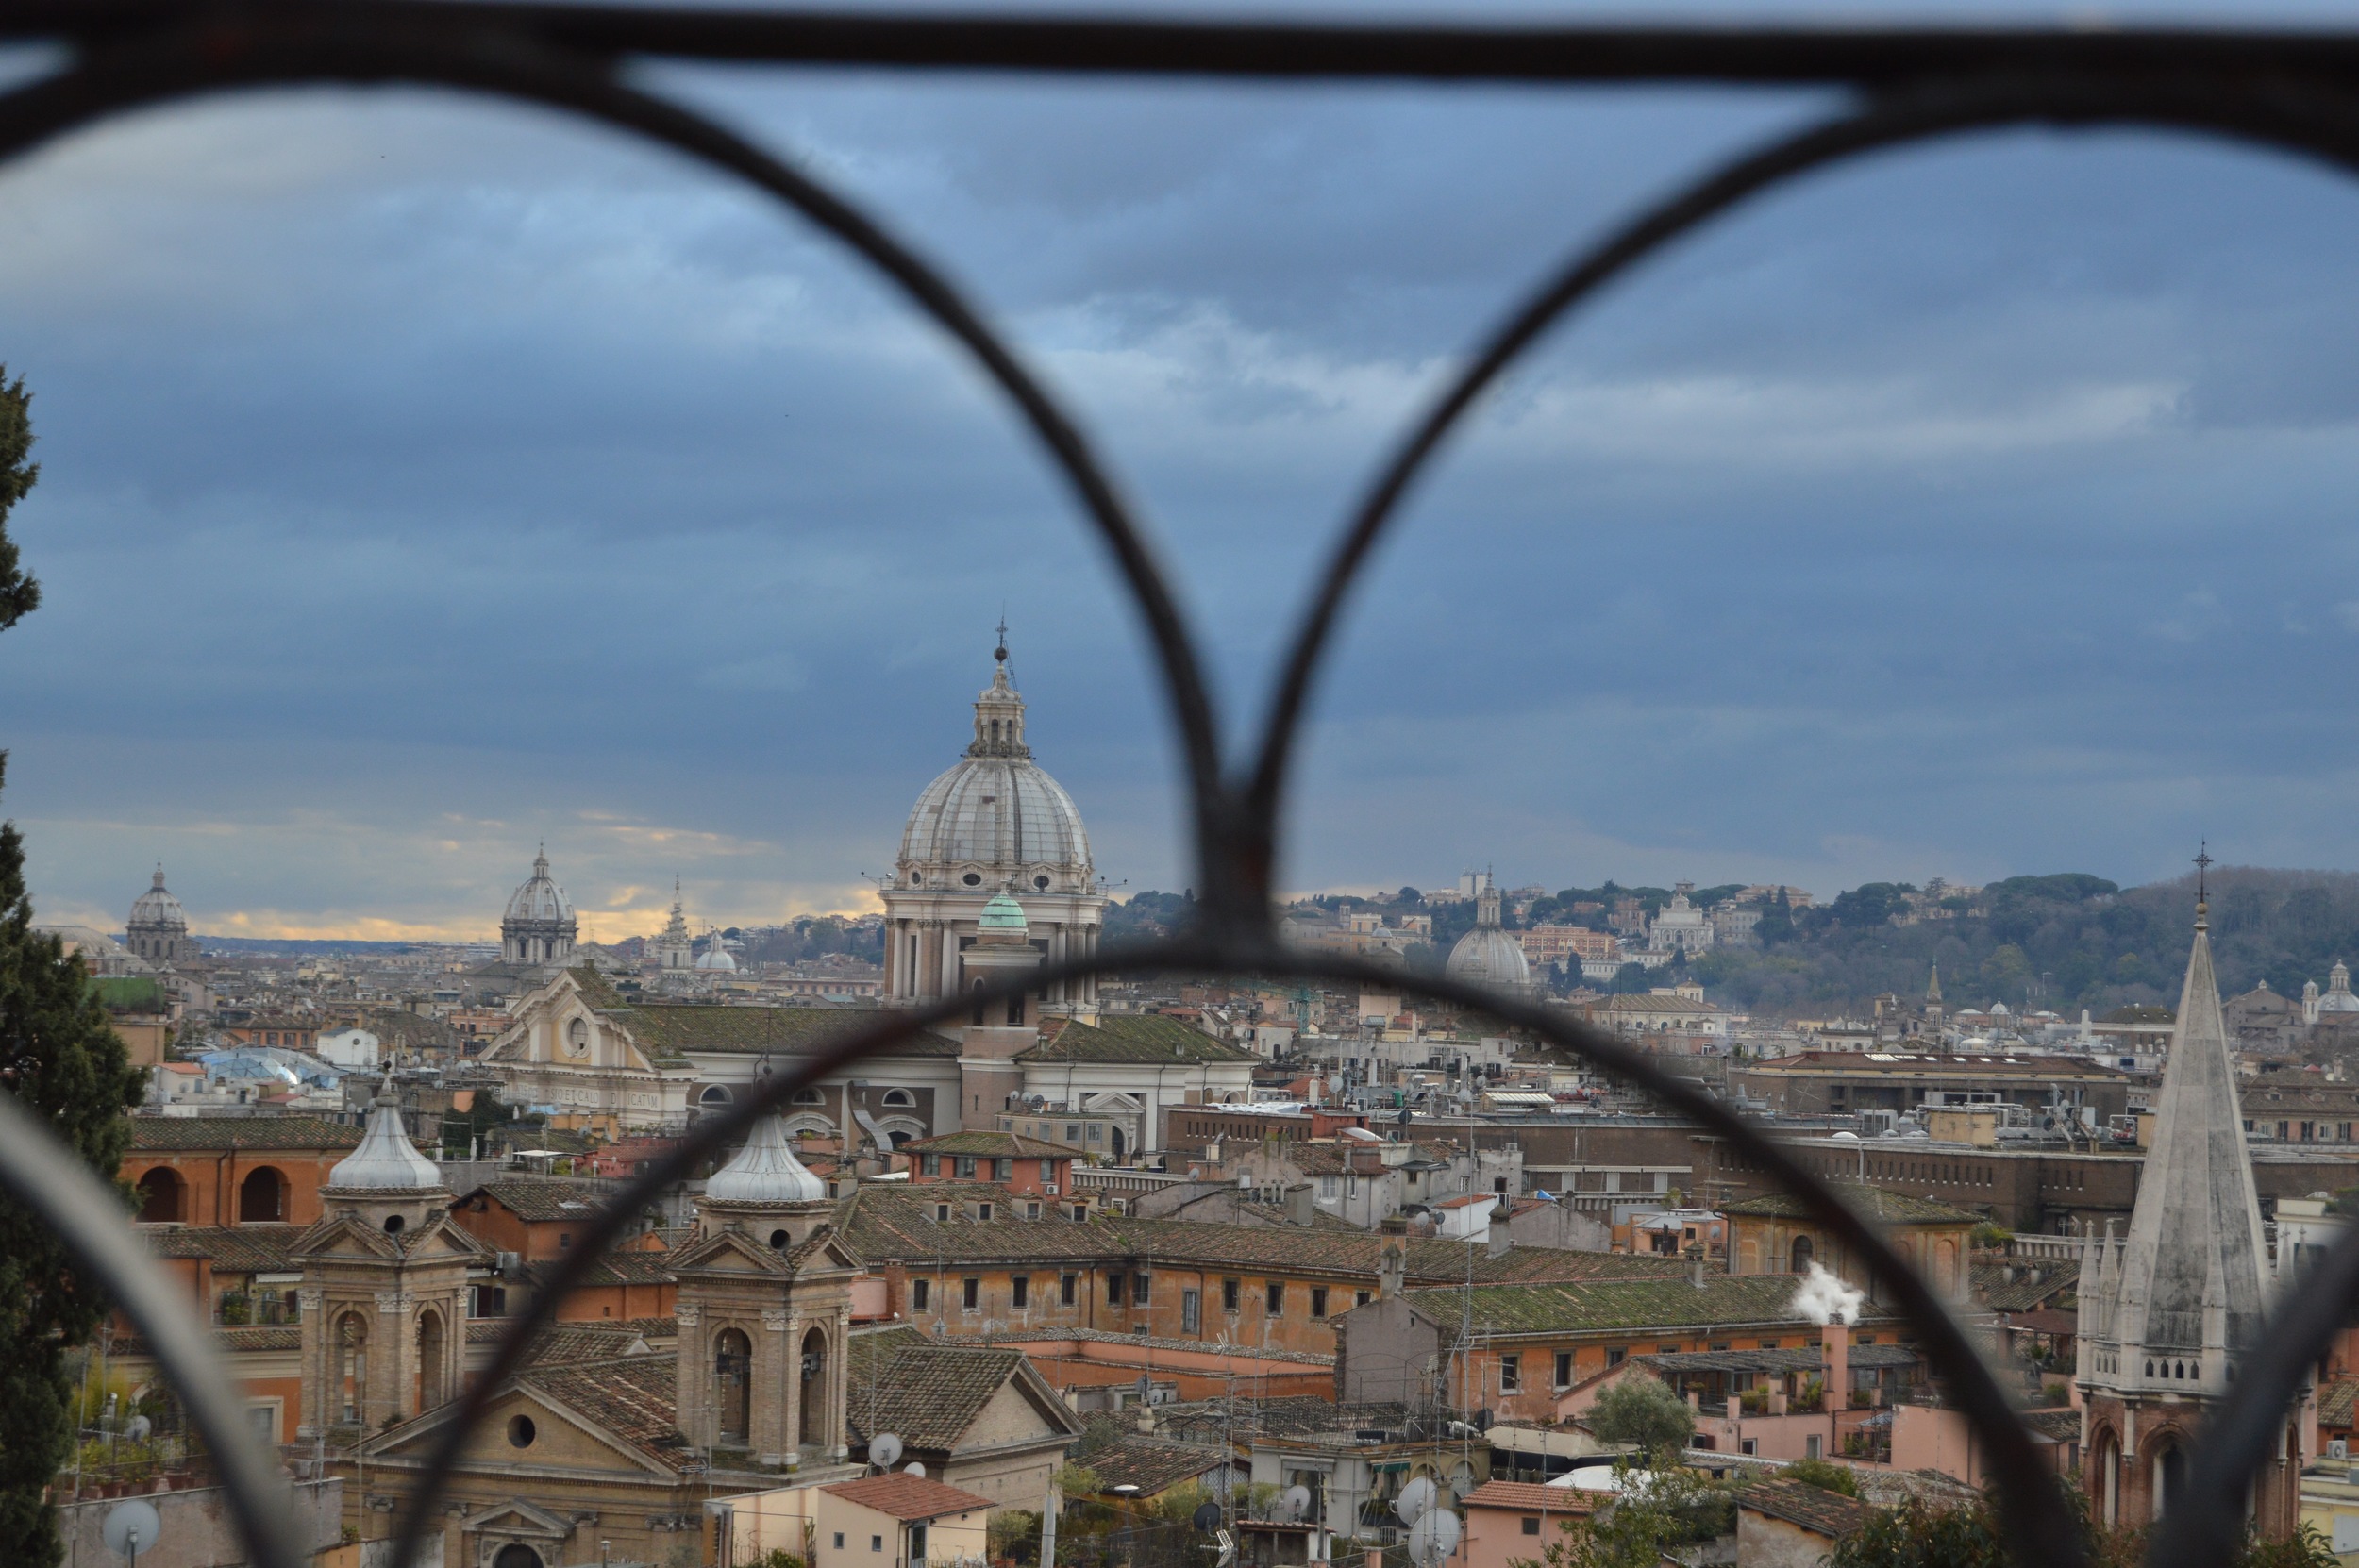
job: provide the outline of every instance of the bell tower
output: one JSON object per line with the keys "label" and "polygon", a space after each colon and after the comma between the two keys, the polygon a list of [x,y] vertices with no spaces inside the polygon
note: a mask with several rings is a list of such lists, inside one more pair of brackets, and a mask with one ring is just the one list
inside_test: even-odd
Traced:
{"label": "bell tower", "polygon": [[839,1246],[833,1228],[834,1207],[820,1180],[795,1159],[783,1121],[774,1112],[756,1124],[744,1149],[710,1179],[698,1209],[698,1238],[676,1256],[669,1267],[678,1283],[677,1408],[679,1431],[700,1450],[740,1451],[765,1467],[795,1469],[844,1460],[851,1283],[859,1264]]}
{"label": "bell tower", "polygon": [[321,1194],[326,1213],[291,1248],[302,1270],[300,1437],[339,1431],[357,1437],[439,1406],[460,1393],[463,1376],[469,1270],[493,1260],[482,1245],[450,1221],[451,1194],[435,1165],[411,1144],[389,1091],[376,1099],[362,1143],[332,1170]]}

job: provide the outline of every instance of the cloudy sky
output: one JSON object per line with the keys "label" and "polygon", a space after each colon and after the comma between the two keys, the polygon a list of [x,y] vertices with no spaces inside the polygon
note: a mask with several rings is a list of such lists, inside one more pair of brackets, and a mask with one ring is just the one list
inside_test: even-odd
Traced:
{"label": "cloudy sky", "polygon": [[[864,907],[912,797],[958,752],[1003,607],[1039,756],[1080,801],[1105,874],[1132,890],[1185,883],[1160,700],[1117,583],[1027,437],[954,349],[826,242],[722,180],[577,124],[436,94],[313,92],[188,107],[86,132],[0,176],[0,359],[34,389],[43,481],[14,520],[48,600],[0,644],[0,736],[43,917],[115,924],[159,858],[203,932],[373,936],[484,934],[542,839],[597,939],[649,929],[677,873],[700,921]],[[1781,877],[1826,892],[1862,880],[2082,869],[2129,882],[2177,874],[2200,836],[2235,863],[2359,865],[2359,732],[2346,706],[2359,643],[2359,189],[2314,167],[2182,139],[2024,133],[1879,158],[1786,189],[1679,247],[1559,332],[1446,455],[1356,604],[1318,704],[1286,850],[1291,888],[1438,884],[1481,862],[1516,883]],[[948,264],[1083,416],[1153,523],[1209,647],[1229,724],[1242,729],[1314,554],[1392,432],[1513,295],[1576,243],[1740,146],[1829,108],[1816,94],[1267,87],[667,70],[648,76],[799,157]]]}

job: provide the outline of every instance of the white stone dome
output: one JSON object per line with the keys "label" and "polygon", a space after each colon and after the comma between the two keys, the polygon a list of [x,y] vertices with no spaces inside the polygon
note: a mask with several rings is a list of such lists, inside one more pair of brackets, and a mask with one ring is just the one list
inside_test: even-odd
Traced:
{"label": "white stone dome", "polygon": [[2349,968],[2338,960],[2330,972],[2330,981],[2328,991],[2318,998],[2317,1007],[2321,1014],[2359,1013],[2359,996],[2351,993]]}
{"label": "white stone dome", "polygon": [[153,875],[151,889],[138,897],[131,908],[125,931],[144,931],[157,933],[186,934],[188,922],[183,907],[166,888],[164,873],[159,864]]}
{"label": "white stone dome", "polygon": [[549,876],[549,864],[544,854],[536,854],[532,876],[518,888],[509,903],[504,919],[513,923],[541,922],[571,922],[575,917],[568,894]]}
{"label": "white stone dome", "polygon": [[710,941],[704,951],[697,955],[693,966],[695,971],[709,973],[734,974],[738,967],[732,956],[716,934]]}
{"label": "white stone dome", "polygon": [[745,1144],[730,1161],[708,1180],[705,1197],[719,1202],[760,1204],[785,1204],[822,1201],[827,1197],[825,1184],[796,1159],[783,1120],[774,1111],[756,1124]]}
{"label": "white stone dome", "polygon": [[993,682],[977,699],[975,738],[963,758],[925,788],[909,818],[897,858],[897,878],[902,886],[966,890],[1013,888],[1019,893],[1087,891],[1095,872],[1081,814],[1065,790],[1036,763],[1024,741],[1024,703],[1009,680],[1002,646]]}
{"label": "white stone dome", "polygon": [[408,1136],[393,1100],[380,1095],[372,1110],[364,1137],[353,1153],[332,1168],[326,1186],[336,1189],[376,1191],[433,1191],[443,1186],[438,1167],[413,1146]]}
{"label": "white stone dome", "polygon": [[1446,971],[1451,977],[1481,985],[1527,987],[1531,981],[1530,963],[1516,940],[1501,927],[1479,926],[1459,939],[1447,960]]}
{"label": "white stone dome", "polygon": [[1501,896],[1495,887],[1486,886],[1477,898],[1478,924],[1458,940],[1446,962],[1446,973],[1452,978],[1494,987],[1531,990],[1531,983],[1530,964],[1518,942],[1502,927]]}

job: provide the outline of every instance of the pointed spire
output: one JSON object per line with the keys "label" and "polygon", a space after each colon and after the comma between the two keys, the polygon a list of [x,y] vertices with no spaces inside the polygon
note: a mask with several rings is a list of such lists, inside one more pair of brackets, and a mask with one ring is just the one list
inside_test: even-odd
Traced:
{"label": "pointed spire", "polygon": [[2263,1233],[2253,1176],[2244,1138],[2237,1083],[2217,984],[2205,919],[2199,913],[2149,1153],[2121,1259],[2116,1334],[2122,1342],[2156,1353],[2200,1352],[2207,1338],[2206,1316],[2220,1314],[2211,1332],[2233,1351],[2250,1347],[2262,1327],[2266,1308]]}
{"label": "pointed spire", "polygon": [[1938,976],[1938,965],[1936,960],[1931,967],[1931,973],[1925,999],[1929,1005],[1936,1005],[1941,1003],[1943,999]]}

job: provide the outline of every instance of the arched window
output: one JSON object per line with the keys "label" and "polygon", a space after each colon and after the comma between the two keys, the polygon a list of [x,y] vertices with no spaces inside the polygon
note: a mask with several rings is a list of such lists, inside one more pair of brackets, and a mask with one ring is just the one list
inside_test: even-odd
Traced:
{"label": "arched window", "polygon": [[814,1328],[808,1332],[803,1342],[800,1362],[800,1444],[822,1445],[828,1442],[828,1342],[822,1329]]}
{"label": "arched window", "polygon": [[885,1092],[881,1102],[884,1106],[894,1108],[913,1108],[915,1103],[914,1098],[907,1090],[895,1089]]}
{"label": "arched window", "polygon": [[267,1223],[286,1220],[286,1178],[275,1168],[263,1165],[245,1176],[240,1187],[239,1216],[241,1223]]}
{"label": "arched window", "polygon": [[511,1543],[502,1546],[493,1560],[493,1568],[544,1568],[544,1560],[532,1547],[520,1543]]}
{"label": "arched window", "polygon": [[1798,1274],[1806,1274],[1815,1258],[1815,1246],[1811,1237],[1803,1236],[1794,1240],[1791,1251],[1791,1272]]}
{"label": "arched window", "polygon": [[137,1189],[142,1195],[142,1206],[137,1217],[140,1221],[153,1223],[176,1222],[182,1218],[182,1201],[184,1186],[177,1175],[168,1167],[158,1167],[144,1174],[138,1182]]}
{"label": "arched window", "polygon": [[360,1425],[363,1421],[366,1400],[367,1364],[367,1330],[364,1319],[358,1313],[347,1313],[339,1323],[333,1344],[336,1360],[329,1401],[339,1412],[339,1422],[343,1425]]}
{"label": "arched window", "polygon": [[791,1103],[801,1106],[825,1106],[826,1097],[823,1092],[815,1088],[806,1088],[795,1092]]}
{"label": "arched window", "polygon": [[719,1443],[744,1447],[750,1440],[750,1342],[745,1333],[731,1327],[716,1337],[714,1356],[715,1399]]}
{"label": "arched window", "polygon": [[715,1084],[705,1087],[699,1096],[699,1105],[718,1107],[729,1105],[733,1098],[731,1091],[726,1085]]}
{"label": "arched window", "polygon": [[2120,1451],[2118,1442],[2109,1429],[2099,1435],[2097,1446],[2097,1497],[2100,1518],[2106,1526],[2116,1526],[2119,1521]]}
{"label": "arched window", "polygon": [[2183,1447],[2173,1444],[2164,1447],[2157,1455],[2154,1461],[2154,1479],[2155,1493],[2151,1513],[2157,1519],[2184,1488],[2187,1469],[2185,1451]]}
{"label": "arched window", "polygon": [[417,1329],[415,1411],[422,1414],[438,1407],[446,1397],[443,1376],[445,1349],[445,1337],[443,1318],[439,1312],[427,1309],[420,1313]]}
{"label": "arched window", "polygon": [[975,981],[972,989],[975,994],[971,1022],[976,1026],[985,1026],[985,1005],[982,993],[985,983],[979,978]]}

